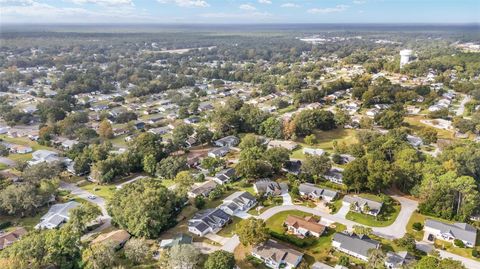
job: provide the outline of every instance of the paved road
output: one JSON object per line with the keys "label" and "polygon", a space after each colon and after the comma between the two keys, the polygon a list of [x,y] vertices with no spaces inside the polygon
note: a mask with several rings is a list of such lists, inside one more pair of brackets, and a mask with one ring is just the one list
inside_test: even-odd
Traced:
{"label": "paved road", "polygon": [[457,110],[456,111],[456,115],[459,116],[463,116],[465,109],[466,102],[467,103],[471,100],[471,96],[469,95],[464,95],[464,97],[459,106]]}
{"label": "paved road", "polygon": [[10,167],[12,167],[16,165],[16,162],[6,157],[4,157],[0,156],[0,163],[2,163]]}
{"label": "paved road", "polygon": [[[449,258],[462,262],[464,266],[470,269],[479,269],[480,267],[480,262],[467,258],[458,255],[442,250],[437,249],[435,250],[439,252],[441,258]],[[418,249],[423,251],[427,253],[430,253],[434,248],[432,244],[427,242],[421,241],[422,242],[417,242],[416,247]]]}
{"label": "paved road", "polygon": [[[394,239],[403,237],[406,232],[406,227],[411,215],[417,208],[418,202],[402,197],[393,195],[392,197],[401,203],[401,207],[400,213],[392,225],[385,227],[372,227],[373,233],[379,236],[389,239]],[[283,205],[270,208],[257,217],[265,220],[280,212],[291,210],[298,210],[319,216],[326,219],[327,222],[337,222],[346,225],[348,229],[352,229],[354,225],[358,225],[358,223],[353,221],[348,220],[342,215],[333,215],[320,211],[316,209],[298,205]]]}
{"label": "paved road", "polygon": [[93,203],[100,207],[103,216],[106,217],[110,218],[110,217],[107,212],[106,207],[105,200],[102,198],[97,196],[95,199],[90,199],[87,197],[93,195],[93,194],[89,192],[82,189],[74,184],[69,183],[61,181],[60,184],[60,189],[62,189],[70,191],[72,195],[74,195]]}
{"label": "paved road", "polygon": [[123,186],[136,181],[147,177],[145,176],[138,176],[132,179],[117,185],[116,186],[117,189],[119,189],[123,187]]}

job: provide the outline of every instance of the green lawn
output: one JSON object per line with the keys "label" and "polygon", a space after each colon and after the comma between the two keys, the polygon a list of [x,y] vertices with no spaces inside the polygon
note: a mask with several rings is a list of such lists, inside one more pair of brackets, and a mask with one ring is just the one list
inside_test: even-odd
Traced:
{"label": "green lawn", "polygon": [[423,225],[425,224],[425,220],[428,219],[432,219],[437,220],[448,223],[453,223],[453,221],[451,221],[443,219],[437,217],[429,216],[424,215],[418,212],[414,212],[410,218],[406,228],[408,234],[409,233],[410,233],[414,235],[416,240],[422,240],[424,235],[424,231],[417,231],[413,229],[413,224],[417,222],[422,224]]}
{"label": "green lawn", "polygon": [[[10,143],[27,146],[32,148],[33,152],[34,151],[42,149],[53,151],[57,151],[57,150],[51,147],[41,145],[36,142],[29,139],[25,137],[21,137],[13,138],[6,135],[0,135],[0,139]],[[31,160],[32,156],[31,152],[26,154],[9,154],[8,158],[16,162],[22,161],[26,161]]]}
{"label": "green lawn", "polygon": [[231,237],[234,235],[238,224],[242,219],[238,217],[234,216],[232,218],[232,222],[220,230],[217,234],[224,237]]}
{"label": "green lawn", "polygon": [[385,227],[390,225],[394,222],[398,215],[400,211],[400,205],[394,205],[393,207],[394,211],[384,217],[384,220],[380,220],[380,215],[377,220],[377,218],[373,216],[365,214],[353,212],[353,211],[348,212],[346,216],[346,219],[357,222],[357,223],[369,226],[376,227]]}
{"label": "green lawn", "polygon": [[299,143],[301,147],[294,151],[292,153],[291,157],[295,159],[303,159],[305,158],[302,147],[315,148],[320,148],[325,150],[330,153],[333,152],[333,142],[336,141],[340,146],[341,144],[350,145],[358,142],[355,135],[356,131],[351,129],[338,128],[333,130],[327,131],[315,131],[314,133],[317,138],[317,142],[313,145],[308,145],[303,142],[303,139],[297,139],[295,142]]}
{"label": "green lawn", "polygon": [[0,163],[0,170],[4,170],[8,168],[8,166],[2,163]]}
{"label": "green lawn", "polygon": [[44,206],[37,211],[35,215],[26,217],[12,216],[7,216],[1,215],[0,218],[0,223],[9,222],[11,222],[11,226],[17,226],[26,228],[28,230],[33,230],[35,225],[36,225],[40,222],[40,218],[47,212],[49,207],[48,206]]}
{"label": "green lawn", "polygon": [[[429,127],[429,125],[427,125],[421,122],[420,121],[424,119],[428,119],[424,116],[411,116],[403,118],[405,119],[403,120],[411,126],[409,127],[412,131],[417,132],[421,130],[421,129],[425,127]],[[454,133],[448,130],[446,130],[434,128],[437,132],[438,134],[438,138],[443,139],[450,139],[454,138]]]}
{"label": "green lawn", "polygon": [[108,199],[112,198],[116,190],[116,186],[114,185],[99,185],[95,183],[89,183],[87,184],[79,187],[95,195],[103,198],[108,200]]}
{"label": "green lawn", "polygon": [[[442,249],[451,253],[464,257],[478,261],[480,261],[480,258],[479,258],[472,256],[472,248],[460,248],[455,246],[450,242],[439,240],[435,240],[434,244],[436,248]],[[475,248],[479,251],[480,251],[480,247],[478,246]]]}
{"label": "green lawn", "polygon": [[[343,225],[335,222],[331,227],[328,227],[327,232],[319,238],[309,237],[311,238],[300,239],[292,235],[287,235],[300,242],[304,242],[309,245],[303,248],[299,248],[291,245],[290,246],[304,253],[305,254],[304,258],[307,263],[311,265],[316,261],[321,261],[332,265],[336,264],[339,256],[344,255],[337,253],[334,255],[331,254],[331,243],[333,235],[337,232],[343,231],[347,228]],[[288,215],[293,215],[301,217],[311,216],[311,214],[295,210],[290,211],[286,211],[276,214],[266,221],[267,227],[273,232],[284,234],[285,229],[283,226],[284,221]]]}

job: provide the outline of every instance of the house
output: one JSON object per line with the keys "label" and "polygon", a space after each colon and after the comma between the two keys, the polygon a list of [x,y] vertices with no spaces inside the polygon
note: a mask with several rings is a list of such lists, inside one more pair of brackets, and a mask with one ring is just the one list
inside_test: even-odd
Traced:
{"label": "house", "polygon": [[256,193],[260,193],[267,196],[272,195],[279,195],[283,192],[280,186],[277,182],[267,179],[262,179],[257,181],[253,184],[253,188]]}
{"label": "house", "polygon": [[92,240],[91,244],[96,244],[100,243],[113,242],[114,245],[116,249],[122,248],[126,242],[130,239],[131,235],[125,230],[121,229],[122,230],[117,230],[104,234],[102,234],[97,237],[93,240]]}
{"label": "house", "polygon": [[184,119],[184,122],[188,124],[195,124],[200,122],[200,118],[198,117],[191,117]]}
{"label": "house", "polygon": [[236,179],[236,175],[235,170],[234,168],[226,168],[217,173],[213,179],[213,180],[219,184],[223,184],[222,185]]}
{"label": "house", "polygon": [[317,260],[311,267],[311,269],[348,269],[347,267],[340,265],[337,264],[335,267],[332,267],[324,263],[318,262]]}
{"label": "house", "polygon": [[255,257],[263,261],[267,267],[276,269],[281,268],[291,269],[297,267],[301,261],[304,254],[291,248],[274,240],[269,239],[262,244],[253,247],[251,254]]}
{"label": "house", "polygon": [[406,251],[401,251],[396,253],[394,252],[387,252],[384,265],[388,269],[401,269],[406,267],[404,266],[408,266],[411,262],[415,261],[415,257],[410,254]]}
{"label": "house", "polygon": [[163,135],[169,132],[170,130],[171,129],[166,126],[162,127],[153,128],[149,129],[148,132],[158,135]]}
{"label": "house", "polygon": [[436,238],[442,240],[452,242],[456,239],[460,240],[468,247],[474,247],[476,243],[477,233],[477,229],[473,226],[466,223],[456,223],[450,224],[440,221],[430,219],[426,219],[424,229],[425,233],[425,237],[428,241],[432,241]]}
{"label": "house", "polygon": [[66,203],[53,205],[48,211],[47,213],[40,218],[41,222],[35,226],[35,229],[52,229],[60,227],[64,223],[66,223],[69,219],[69,211],[74,208],[80,206],[80,203],[73,201],[71,201]]}
{"label": "house", "polygon": [[314,200],[325,200],[326,202],[330,202],[335,199],[338,195],[338,192],[332,190],[320,188],[315,186],[314,184],[308,183],[303,183],[299,185],[299,192],[301,196],[306,197],[309,199]]}
{"label": "house", "polygon": [[73,148],[73,146],[74,146],[79,143],[79,141],[67,139],[68,140],[63,141],[61,144],[62,148],[66,150],[69,150]]}
{"label": "house", "polygon": [[324,178],[334,183],[339,184],[343,184],[343,168],[333,167],[326,173],[325,172]]}
{"label": "house", "polygon": [[252,207],[256,205],[257,201],[256,201],[255,197],[248,192],[244,191],[239,191],[232,194],[223,200],[223,204],[220,207],[224,212],[230,215],[234,215],[237,213],[241,212],[245,212],[252,208]]}
{"label": "house", "polygon": [[193,187],[187,194],[189,198],[195,198],[201,195],[202,196],[207,197],[211,191],[215,189],[217,185],[217,184],[215,181],[211,180],[212,181],[207,181],[198,185]]}
{"label": "house", "polygon": [[145,122],[137,120],[138,121],[134,121],[133,123],[133,127],[137,130],[141,130],[144,129],[146,124],[145,123]]}
{"label": "house", "polygon": [[169,239],[161,240],[160,244],[160,248],[164,249],[174,247],[172,246],[181,245],[192,244],[193,240],[194,239],[190,236],[186,234],[181,233],[176,235],[171,239]]}
{"label": "house", "polygon": [[325,152],[323,149],[321,149],[305,148],[303,150],[304,155],[305,154],[321,156],[326,153]]}
{"label": "house", "polygon": [[0,250],[2,250],[7,247],[9,246],[18,240],[27,233],[27,230],[25,228],[21,227],[16,227],[15,229],[11,231],[6,233],[0,234]]}
{"label": "house", "polygon": [[371,239],[365,235],[361,235],[341,233],[336,233],[332,240],[332,247],[340,251],[365,261],[368,261],[369,251],[374,249],[378,249],[380,246],[379,242]]}
{"label": "house", "polygon": [[208,156],[214,158],[218,158],[226,156],[230,150],[230,148],[228,147],[221,147],[219,148],[215,148],[211,150],[208,152]]}
{"label": "house", "polygon": [[380,212],[382,208],[383,204],[382,202],[373,201],[373,200],[355,195],[346,195],[343,199],[343,204],[350,207],[350,210],[360,213],[368,214],[373,216],[377,216]]}
{"label": "house", "polygon": [[239,144],[240,140],[237,137],[233,136],[228,136],[217,140],[214,143],[214,145],[218,147],[233,147]]}
{"label": "house", "polygon": [[45,162],[51,163],[50,162],[58,161],[61,159],[58,157],[58,153],[52,151],[46,150],[38,150],[32,153],[32,159],[33,160],[29,161],[29,164],[35,164]]}
{"label": "house", "polygon": [[302,162],[299,160],[289,160],[283,164],[282,171],[296,175],[299,175],[301,171]]}
{"label": "house", "polygon": [[288,215],[284,222],[284,224],[287,228],[288,231],[298,236],[305,237],[310,236],[319,237],[325,232],[326,228],[325,226],[320,224],[312,217],[306,217],[304,218],[292,215]]}
{"label": "house", "polygon": [[271,148],[278,147],[284,148],[290,151],[291,151],[297,148],[298,146],[299,145],[295,142],[286,140],[272,140],[268,142],[267,148]]}
{"label": "house", "polygon": [[221,209],[219,208],[212,208],[214,209],[209,209],[199,212],[192,217],[188,222],[188,231],[199,236],[203,236],[210,232],[216,233],[223,227],[231,220],[230,216]]}
{"label": "house", "polygon": [[414,147],[416,148],[420,147],[423,143],[422,139],[419,137],[411,135],[407,135],[406,138],[408,143]]}

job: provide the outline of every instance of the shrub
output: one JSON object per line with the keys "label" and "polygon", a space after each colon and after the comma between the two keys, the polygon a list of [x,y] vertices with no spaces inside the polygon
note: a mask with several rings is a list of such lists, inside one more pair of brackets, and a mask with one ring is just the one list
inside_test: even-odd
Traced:
{"label": "shrub", "polygon": [[0,230],[10,227],[12,223],[9,221],[1,223],[0,224]]}
{"label": "shrub", "polygon": [[273,231],[270,231],[270,235],[274,238],[289,243],[298,247],[303,248],[311,246],[316,243],[316,238],[313,237],[301,239],[296,237],[278,233]]}
{"label": "shrub", "polygon": [[421,231],[423,229],[423,225],[421,223],[417,222],[416,222],[412,224],[412,228],[417,231]]}
{"label": "shrub", "polygon": [[472,256],[475,257],[479,258],[480,256],[480,255],[479,251],[475,248],[473,249],[472,250]]}
{"label": "shrub", "polygon": [[463,242],[464,241],[458,240],[460,239],[455,239],[454,241],[454,245],[461,248],[464,248],[465,246]]}

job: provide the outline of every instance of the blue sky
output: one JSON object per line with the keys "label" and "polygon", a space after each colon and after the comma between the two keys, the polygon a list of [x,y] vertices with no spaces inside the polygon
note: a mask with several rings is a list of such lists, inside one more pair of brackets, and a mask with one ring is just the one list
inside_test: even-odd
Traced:
{"label": "blue sky", "polygon": [[245,24],[254,23],[465,23],[480,22],[480,0],[474,0],[151,0],[150,0],[0,0],[0,22],[5,23],[211,23],[234,24],[241,23]]}

